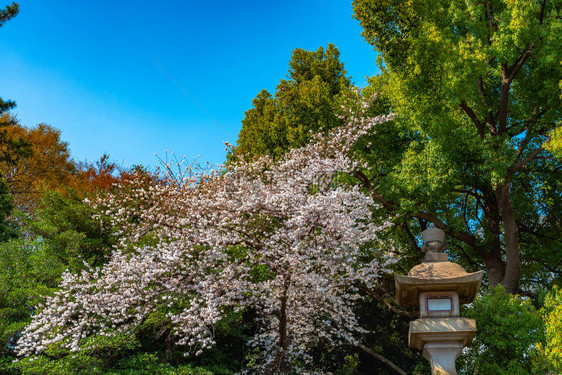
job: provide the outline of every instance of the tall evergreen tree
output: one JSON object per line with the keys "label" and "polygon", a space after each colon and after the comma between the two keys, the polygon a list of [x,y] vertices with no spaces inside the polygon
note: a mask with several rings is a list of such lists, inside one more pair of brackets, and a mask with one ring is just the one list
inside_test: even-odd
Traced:
{"label": "tall evergreen tree", "polygon": [[280,81],[273,97],[267,90],[263,90],[252,100],[252,108],[246,111],[236,147],[230,158],[242,155],[247,158],[263,155],[270,155],[276,159],[290,149],[303,146],[310,138],[310,131],[326,130],[342,124],[342,120],[338,118],[336,109],[342,98],[343,93],[351,88],[351,82],[345,71],[343,63],[339,61],[339,51],[332,43],[325,49],[321,47],[316,51],[308,51],[301,49],[294,49],[290,63],[288,78]]}

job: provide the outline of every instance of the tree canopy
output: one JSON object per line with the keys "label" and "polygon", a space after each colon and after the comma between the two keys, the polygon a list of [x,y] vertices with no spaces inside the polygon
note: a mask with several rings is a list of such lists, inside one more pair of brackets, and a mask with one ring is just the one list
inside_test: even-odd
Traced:
{"label": "tree canopy", "polygon": [[559,84],[562,78],[560,63],[562,58],[561,1],[432,1],[354,0],[354,14],[363,28],[363,35],[379,54],[382,75],[373,80],[373,90],[381,91],[397,118],[393,138],[381,146],[383,150],[371,151],[373,168],[364,176],[390,211],[407,213],[413,220],[404,225],[417,225],[432,222],[455,239],[456,253],[469,262],[483,262],[490,285],[503,284],[510,293],[518,293],[522,276],[525,288],[533,288],[527,281],[537,276],[525,272],[551,274],[560,275],[560,269],[549,265],[559,265],[560,227],[561,163],[544,149],[550,133],[560,125],[562,105]]}
{"label": "tree canopy", "polygon": [[78,177],[78,170],[74,162],[71,158],[67,143],[62,141],[60,137],[60,131],[46,124],[40,124],[36,127],[29,129],[21,126],[17,120],[12,119],[5,129],[7,136],[13,139],[19,139],[29,145],[29,153],[23,154],[17,154],[10,160],[0,160],[0,171],[4,177],[9,188],[15,206],[20,210],[32,213],[46,191],[51,190],[57,190],[61,192],[66,188],[76,184],[75,181]]}

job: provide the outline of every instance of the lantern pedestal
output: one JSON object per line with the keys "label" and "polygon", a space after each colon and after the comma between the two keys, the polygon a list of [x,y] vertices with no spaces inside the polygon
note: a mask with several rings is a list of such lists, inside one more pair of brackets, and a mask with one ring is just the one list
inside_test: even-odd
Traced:
{"label": "lantern pedestal", "polygon": [[455,361],[459,356],[463,346],[460,342],[453,343],[449,342],[431,342],[424,345],[423,356],[430,361],[433,374],[446,375],[458,375],[455,366]]}
{"label": "lantern pedestal", "polygon": [[409,346],[422,351],[428,343],[438,342],[451,343],[458,343],[464,346],[469,345],[474,337],[476,330],[476,322],[472,319],[457,317],[459,318],[428,318],[420,319],[410,322],[409,339]]}
{"label": "lantern pedestal", "polygon": [[415,320],[410,323],[409,341],[409,346],[422,351],[425,358],[429,360],[431,365],[433,374],[446,375],[457,375],[455,368],[455,361],[460,354],[462,348],[470,344],[476,332],[476,324],[474,319],[459,318],[424,318]]}

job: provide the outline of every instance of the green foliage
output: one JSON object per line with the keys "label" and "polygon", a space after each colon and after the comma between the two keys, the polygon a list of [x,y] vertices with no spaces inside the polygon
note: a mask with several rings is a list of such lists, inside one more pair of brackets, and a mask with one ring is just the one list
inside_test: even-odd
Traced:
{"label": "green foliage", "polygon": [[40,302],[44,301],[45,296],[51,294],[55,291],[65,266],[52,252],[47,243],[40,239],[29,240],[22,238],[0,243],[0,357],[11,357],[13,345],[18,333],[30,320],[30,315]]}
{"label": "green foliage", "polygon": [[528,301],[518,296],[507,294],[501,285],[478,297],[470,306],[465,309],[465,315],[476,320],[477,332],[473,343],[464,351],[461,357],[459,368],[463,368],[463,373],[469,374],[526,375],[534,373],[533,359],[536,355],[536,344],[544,340],[544,325],[539,311]]}
{"label": "green foliage", "polygon": [[238,157],[249,158],[266,155],[278,158],[292,148],[303,146],[310,138],[310,133],[329,129],[342,123],[336,115],[344,93],[350,89],[351,85],[343,64],[339,59],[339,50],[330,43],[326,49],[321,47],[316,51],[307,51],[295,48],[290,62],[288,79],[282,79],[278,85],[274,97],[264,89],[252,100],[252,108],[246,111],[235,150],[229,155],[229,159]]}
{"label": "green foliage", "polygon": [[538,351],[545,360],[544,367],[558,373],[562,372],[562,290],[556,287],[547,294],[542,312],[545,326],[545,332],[546,340],[538,345]]}
{"label": "green foliage", "polygon": [[145,374],[168,375],[213,375],[213,372],[201,367],[194,367],[189,364],[174,366],[169,363],[164,362],[153,353],[142,353],[133,355],[120,359],[112,366],[106,366],[104,360],[81,353],[69,355],[62,360],[53,360],[45,356],[41,356],[22,360],[9,366],[12,370],[17,371],[22,375],[88,375],[92,374],[97,375],[128,375]]}
{"label": "green foliage", "polygon": [[174,374],[193,375],[211,375],[215,373],[202,367],[195,367],[190,364],[170,363],[169,359],[163,358],[156,352],[147,352],[143,351],[142,345],[135,334],[127,333],[117,333],[109,336],[96,336],[85,339],[79,352],[72,352],[53,345],[42,355],[35,357],[22,359],[17,362],[7,365],[8,370],[24,375],[30,374],[55,375],[63,374],[76,375],[86,374],[115,375],[151,374],[170,375]]}
{"label": "green foliage", "polygon": [[545,144],[545,148],[550,152],[556,157],[559,159],[562,159],[562,127],[559,127],[550,132],[550,141]]}
{"label": "green foliage", "polygon": [[0,359],[9,360],[13,355],[13,346],[20,332],[30,320],[30,316],[47,297],[56,291],[62,274],[65,270],[79,271],[85,267],[84,261],[90,265],[99,265],[104,261],[110,247],[110,239],[102,229],[100,223],[91,218],[93,212],[92,207],[75,198],[63,198],[59,193],[47,193],[42,202],[42,207],[34,221],[23,215],[16,216],[21,231],[20,238],[0,243]]}
{"label": "green foliage", "polygon": [[84,267],[83,262],[87,262],[91,267],[101,265],[107,258],[114,240],[110,235],[108,230],[104,229],[102,219],[93,219],[96,210],[73,194],[67,199],[59,193],[51,191],[46,193],[43,197],[40,209],[37,214],[37,220],[30,223],[27,229],[31,235],[39,236],[49,243],[53,252],[72,270],[77,271]]}
{"label": "green foliage", "polygon": [[214,327],[218,346],[197,357],[184,355],[186,348],[175,346],[165,303],[160,308],[154,311],[136,331],[127,333],[92,336],[82,340],[80,351],[72,352],[58,345],[52,345],[40,356],[23,359],[15,363],[5,362],[4,374],[43,374],[47,375],[70,374],[130,375],[137,374],[155,374],[170,375],[174,374],[225,375],[232,374],[241,368],[244,355],[244,342],[249,338],[248,333],[252,331],[252,327],[246,327],[241,313],[233,313]]}
{"label": "green foliage", "polygon": [[182,375],[213,375],[214,373],[202,367],[193,367],[190,365],[180,365],[175,367],[167,363],[162,363],[154,354],[142,353],[126,359],[118,363],[118,370],[108,371],[107,375],[113,374],[118,375],[133,375],[141,373],[164,375],[173,375],[177,374]]}
{"label": "green foliage", "polygon": [[10,219],[10,215],[14,207],[10,193],[9,189],[4,178],[0,174],[0,242],[6,241],[17,236],[17,231],[15,227],[14,222]]}
{"label": "green foliage", "polygon": [[[363,344],[375,352],[390,360],[408,373],[412,373],[416,367],[420,362],[425,363],[426,361],[419,356],[417,352],[408,346],[408,339],[409,325],[411,318],[400,315],[390,310],[382,303],[374,299],[368,299],[356,306],[362,326],[369,331],[363,337]],[[357,371],[361,374],[374,373],[382,375],[395,375],[394,370],[373,357],[360,351]],[[372,290],[370,294],[383,293],[383,290],[391,290],[391,287],[394,283],[394,277],[390,275],[381,280],[382,287],[378,290]]]}
{"label": "green foliage", "polygon": [[[5,9],[0,9],[0,28],[4,23],[17,15],[19,11],[19,6],[17,3],[13,2],[11,5],[7,5]],[[0,113],[2,113],[3,108],[2,108],[0,104]],[[1,100],[0,98],[0,103],[2,103]]]}
{"label": "green foliage", "polygon": [[360,362],[359,357],[357,353],[353,354],[352,354],[345,356],[344,361],[344,365],[342,368],[335,372],[336,375],[359,375],[358,369]]}

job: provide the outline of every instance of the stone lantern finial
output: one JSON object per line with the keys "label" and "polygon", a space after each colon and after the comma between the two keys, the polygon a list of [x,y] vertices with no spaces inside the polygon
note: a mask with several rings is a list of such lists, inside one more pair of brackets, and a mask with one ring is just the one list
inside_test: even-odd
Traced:
{"label": "stone lantern finial", "polygon": [[422,232],[422,237],[423,243],[421,247],[423,252],[428,252],[439,253],[444,251],[444,242],[445,232],[436,227],[432,222],[427,229]]}

